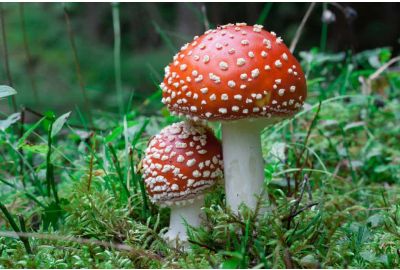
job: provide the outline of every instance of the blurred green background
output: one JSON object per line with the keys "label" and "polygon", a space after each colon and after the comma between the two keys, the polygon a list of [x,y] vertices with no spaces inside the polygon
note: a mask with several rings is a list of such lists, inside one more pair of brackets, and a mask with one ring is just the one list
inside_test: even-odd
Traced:
{"label": "blurred green background", "polygon": [[[60,113],[85,107],[81,92],[66,22],[64,7],[68,14],[75,43],[80,66],[82,79],[90,102],[95,110],[118,111],[118,102],[116,92],[114,69],[114,37],[112,5],[108,3],[69,3],[65,5],[58,3],[2,3],[2,17],[6,40],[2,34],[0,45],[0,84],[10,84],[5,67],[5,41],[7,46],[11,77],[14,87],[18,92],[17,103],[42,112],[50,110]],[[273,30],[283,37],[288,47],[309,5],[307,3],[122,3],[119,5],[121,32],[121,73],[124,102],[136,107],[157,90],[158,83],[162,80],[164,67],[168,64],[175,52],[195,35],[202,34],[208,21],[211,27],[231,22],[262,23],[267,30]],[[368,49],[387,46],[391,48],[394,56],[400,52],[400,3],[328,3],[316,5],[300,39],[296,53],[316,47],[323,51],[334,52],[343,51],[353,53]],[[0,107],[1,112],[10,113],[9,107],[4,101]],[[327,35],[326,48],[321,39],[325,30]],[[154,112],[156,108],[150,108],[148,113]],[[37,99],[33,94],[37,91]]]}

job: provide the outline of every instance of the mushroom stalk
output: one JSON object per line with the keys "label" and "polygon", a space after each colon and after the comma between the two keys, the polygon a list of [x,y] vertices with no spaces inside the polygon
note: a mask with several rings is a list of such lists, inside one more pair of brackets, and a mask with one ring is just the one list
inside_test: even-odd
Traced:
{"label": "mushroom stalk", "polygon": [[165,234],[165,238],[169,241],[175,242],[177,238],[183,243],[187,242],[188,237],[186,230],[185,221],[189,225],[194,227],[198,227],[201,223],[200,214],[201,216],[201,208],[203,205],[203,199],[195,199],[193,203],[188,203],[181,205],[175,204],[171,205],[171,210],[169,231]]}
{"label": "mushroom stalk", "polygon": [[263,189],[264,175],[264,162],[262,152],[260,133],[265,125],[261,123],[257,120],[252,121],[244,119],[243,120],[224,122],[222,124],[222,135],[225,184],[226,200],[227,204],[233,212],[237,212],[241,203],[245,203],[250,209],[255,209],[257,202],[257,198],[261,193]]}

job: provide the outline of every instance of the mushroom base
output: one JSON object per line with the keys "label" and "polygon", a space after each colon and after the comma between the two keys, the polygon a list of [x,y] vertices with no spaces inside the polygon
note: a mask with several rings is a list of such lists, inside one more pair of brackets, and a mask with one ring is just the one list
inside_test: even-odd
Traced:
{"label": "mushroom base", "polygon": [[191,226],[196,227],[201,224],[201,210],[204,200],[202,195],[201,197],[194,199],[193,203],[189,203],[184,205],[172,205],[171,207],[170,224],[168,232],[163,236],[172,246],[176,247],[178,242],[182,244],[183,247],[186,247],[188,236],[187,236],[185,223]]}
{"label": "mushroom base", "polygon": [[261,137],[261,132],[263,128],[277,121],[277,119],[266,119],[242,120],[222,123],[222,131],[223,153],[226,199],[227,205],[233,212],[237,213],[241,203],[245,204],[252,209],[255,209],[258,196],[263,192],[264,174],[264,162],[262,154]]}

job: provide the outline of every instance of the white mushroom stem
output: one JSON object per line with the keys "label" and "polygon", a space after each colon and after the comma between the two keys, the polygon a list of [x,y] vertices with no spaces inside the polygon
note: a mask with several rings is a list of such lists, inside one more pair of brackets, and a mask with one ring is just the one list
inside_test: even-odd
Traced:
{"label": "white mushroom stem", "polygon": [[253,120],[244,119],[236,121],[228,121],[222,123],[222,135],[223,151],[224,169],[225,183],[226,201],[231,210],[236,213],[241,203],[245,204],[252,209],[255,209],[257,202],[257,198],[263,190],[264,174],[264,162],[262,154],[261,139],[260,134],[262,130],[269,123],[264,120]]}
{"label": "white mushroom stem", "polygon": [[203,205],[203,198],[198,198],[193,201],[193,203],[189,202],[179,204],[181,205],[175,204],[171,205],[171,210],[169,231],[165,234],[165,238],[169,241],[175,243],[177,237],[179,241],[185,243],[188,239],[186,227],[184,222],[186,221],[188,225],[195,227],[199,226],[201,223],[200,214],[201,216],[201,208]]}

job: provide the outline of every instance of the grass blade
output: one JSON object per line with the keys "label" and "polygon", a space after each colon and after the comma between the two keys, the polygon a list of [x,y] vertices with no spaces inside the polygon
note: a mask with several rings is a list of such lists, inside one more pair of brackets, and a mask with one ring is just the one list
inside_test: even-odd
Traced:
{"label": "grass blade", "polygon": [[273,2],[269,2],[265,4],[258,19],[257,20],[257,24],[263,25],[269,14],[272,8],[273,4]]}
{"label": "grass blade", "polygon": [[[1,210],[11,226],[16,233],[20,233],[21,231],[20,229],[14,220],[12,216],[9,212],[7,208],[0,202],[0,210]],[[19,239],[22,241],[27,252],[27,253],[32,254],[32,253],[28,239],[24,237],[19,236]]]}
{"label": "grass blade", "polygon": [[120,26],[120,22],[119,3],[112,3],[112,16],[113,20],[114,40],[114,67],[115,81],[115,85],[117,93],[119,113],[122,115],[124,111],[123,96],[122,88],[121,69],[121,39]]}

